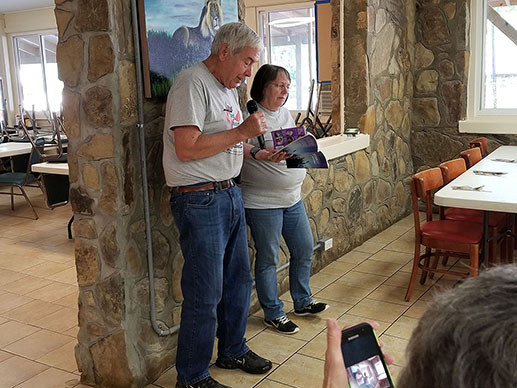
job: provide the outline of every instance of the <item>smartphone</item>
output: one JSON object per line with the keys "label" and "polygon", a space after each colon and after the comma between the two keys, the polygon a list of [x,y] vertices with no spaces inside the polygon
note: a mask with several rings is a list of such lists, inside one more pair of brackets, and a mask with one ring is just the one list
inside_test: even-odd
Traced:
{"label": "smartphone", "polygon": [[344,131],[344,133],[345,135],[354,136],[358,134],[359,132],[359,128],[346,128]]}
{"label": "smartphone", "polygon": [[347,374],[350,388],[395,388],[393,381],[381,350],[373,328],[367,323],[362,323],[342,331],[342,351],[345,364],[347,368]]}

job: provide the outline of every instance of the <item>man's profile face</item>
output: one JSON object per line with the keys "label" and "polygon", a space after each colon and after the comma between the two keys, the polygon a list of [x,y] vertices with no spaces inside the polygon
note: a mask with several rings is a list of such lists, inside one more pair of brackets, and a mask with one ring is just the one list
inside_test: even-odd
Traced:
{"label": "man's profile face", "polygon": [[230,89],[238,87],[245,79],[251,75],[253,64],[259,61],[260,55],[259,49],[253,48],[247,46],[240,51],[232,55],[228,48],[224,43],[221,48],[219,56],[222,61],[220,72],[221,76],[220,82],[227,88]]}

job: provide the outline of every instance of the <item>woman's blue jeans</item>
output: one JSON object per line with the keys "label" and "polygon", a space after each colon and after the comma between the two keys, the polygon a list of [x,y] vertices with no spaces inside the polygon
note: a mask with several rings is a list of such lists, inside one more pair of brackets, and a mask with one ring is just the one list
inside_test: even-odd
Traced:
{"label": "woman's blue jeans", "polygon": [[277,283],[277,268],[281,237],[283,236],[290,253],[289,279],[290,291],[294,304],[295,309],[302,309],[311,303],[311,291],[309,287],[310,270],[313,251],[313,236],[302,200],[288,208],[264,209],[246,209],[246,220],[249,225],[256,249],[255,264],[255,280],[258,297],[264,312],[266,320],[276,319],[284,315],[283,304],[278,296]]}
{"label": "woman's blue jeans", "polygon": [[218,357],[222,359],[230,359],[241,356],[249,350],[245,343],[244,335],[248,316],[252,281],[250,271],[244,211],[240,189],[235,186],[224,190],[211,190],[188,193],[172,194],[170,202],[175,221],[179,231],[179,238],[184,260],[181,284],[184,299],[182,306],[176,365],[179,383],[186,385],[193,384],[208,377],[208,369],[213,350],[215,334],[218,338]]}

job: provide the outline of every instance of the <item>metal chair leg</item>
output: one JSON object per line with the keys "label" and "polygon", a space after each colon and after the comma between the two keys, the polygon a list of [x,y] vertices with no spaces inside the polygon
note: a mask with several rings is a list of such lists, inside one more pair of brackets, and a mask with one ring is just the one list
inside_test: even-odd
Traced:
{"label": "metal chair leg", "polygon": [[25,198],[27,202],[30,206],[32,211],[33,211],[35,218],[36,221],[39,217],[34,207],[31,202],[22,186],[16,186],[18,187]]}

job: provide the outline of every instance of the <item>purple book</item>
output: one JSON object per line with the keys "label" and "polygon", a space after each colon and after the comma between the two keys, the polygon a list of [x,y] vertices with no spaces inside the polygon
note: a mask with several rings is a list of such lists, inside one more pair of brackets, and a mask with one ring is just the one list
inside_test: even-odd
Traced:
{"label": "purple book", "polygon": [[271,132],[274,148],[276,149],[284,147],[290,143],[306,134],[305,128],[301,126],[297,127],[288,128],[277,130]]}

